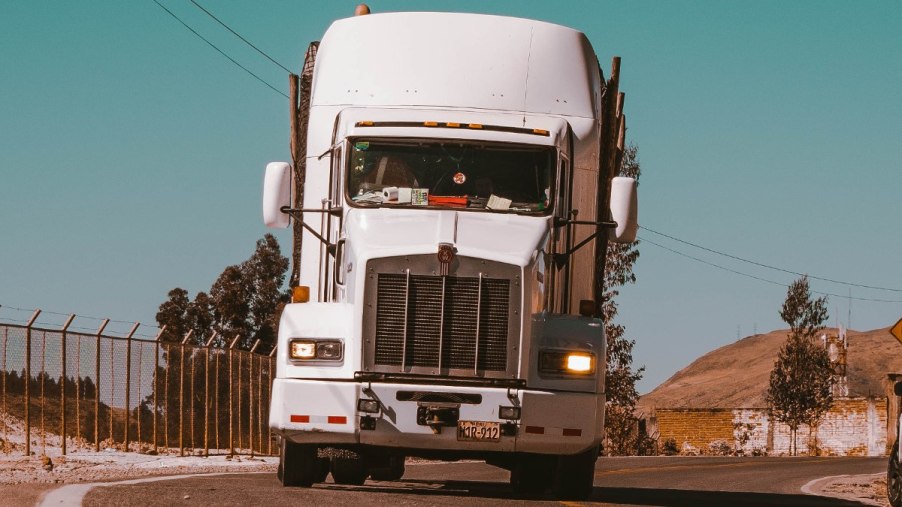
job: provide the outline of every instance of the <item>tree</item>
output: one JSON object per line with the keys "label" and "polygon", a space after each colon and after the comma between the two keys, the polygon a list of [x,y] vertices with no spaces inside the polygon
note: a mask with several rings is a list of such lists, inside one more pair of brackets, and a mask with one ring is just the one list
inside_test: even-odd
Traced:
{"label": "tree", "polygon": [[797,454],[797,432],[802,423],[815,428],[824,414],[832,405],[832,380],[833,368],[826,348],[816,344],[815,335],[823,329],[828,317],[826,308],[827,298],[822,297],[812,301],[807,276],[803,276],[788,287],[786,299],[779,315],[791,327],[787,339],[781,348],[770,377],[766,400],[770,412],[779,421],[788,425],[791,433],[790,455]]}
{"label": "tree", "polygon": [[167,330],[163,337],[164,341],[180,341],[187,332],[189,327],[187,323],[186,316],[190,303],[187,291],[181,288],[177,287],[168,292],[168,299],[160,305],[156,318],[157,321],[160,326],[166,326]]}
{"label": "tree", "polygon": [[288,300],[288,293],[282,289],[289,266],[289,260],[281,254],[277,240],[271,234],[267,234],[264,238],[258,241],[255,252],[241,267],[244,278],[251,288],[249,303],[249,318],[254,340],[260,339],[263,344],[275,346],[278,318],[281,309]]}
{"label": "tree", "polygon": [[[604,290],[602,298],[602,314],[605,324],[607,347],[605,386],[606,398],[605,431],[606,439],[605,452],[609,455],[635,454],[641,435],[636,434],[637,420],[634,414],[635,406],[639,396],[635,385],[642,377],[645,368],[632,369],[632,351],[636,341],[625,338],[625,326],[613,323],[618,311],[616,298],[619,294],[618,288],[637,280],[632,267],[639,257],[638,241],[628,244],[622,244],[609,242],[606,254],[606,269],[604,273]],[[631,144],[625,149],[619,175],[638,178],[641,170],[638,158],[638,147]]]}
{"label": "tree", "polygon": [[209,293],[199,292],[191,302],[185,289],[175,288],[168,293],[168,299],[161,305],[156,317],[159,325],[167,325],[166,341],[177,342],[182,340],[189,330],[193,330],[193,344],[205,343],[213,330],[219,333],[215,345],[220,346],[231,341],[236,335],[240,337],[239,345],[243,348],[248,348],[259,338],[264,350],[275,347],[278,313],[289,297],[282,288],[289,265],[288,259],[281,254],[278,242],[272,234],[267,234],[257,242],[255,250],[251,257],[239,264],[226,267],[213,283]]}

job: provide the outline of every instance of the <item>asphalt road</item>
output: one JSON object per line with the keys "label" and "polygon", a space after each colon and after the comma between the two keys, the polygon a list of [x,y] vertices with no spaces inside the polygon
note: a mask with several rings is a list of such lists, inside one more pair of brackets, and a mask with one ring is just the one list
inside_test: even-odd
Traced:
{"label": "asphalt road", "polygon": [[[506,471],[475,462],[429,463],[408,464],[404,479],[396,482],[369,481],[362,487],[339,486],[328,482],[308,489],[280,487],[274,473],[222,475],[97,488],[88,493],[83,502],[85,506],[145,507],[151,505],[282,505],[359,506],[374,505],[544,505],[578,505],[573,502],[558,502],[548,498],[518,499],[512,497]],[[598,505],[718,506],[844,506],[861,504],[802,494],[800,488],[811,480],[829,476],[879,473],[885,471],[885,458],[721,458],[699,457],[646,457],[642,458],[601,458],[596,465],[595,487],[591,500],[579,504]]]}

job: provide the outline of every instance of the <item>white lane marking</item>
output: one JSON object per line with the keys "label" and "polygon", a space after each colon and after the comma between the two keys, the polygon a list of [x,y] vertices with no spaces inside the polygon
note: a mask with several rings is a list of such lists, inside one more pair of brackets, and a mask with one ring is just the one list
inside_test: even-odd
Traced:
{"label": "white lane marking", "polygon": [[67,485],[47,492],[38,503],[38,507],[80,507],[84,498],[89,491],[96,487],[105,487],[123,485],[130,485],[151,482],[183,479],[196,477],[241,474],[272,474],[271,470],[263,472],[231,472],[187,474],[171,476],[163,476],[149,477],[112,482],[102,482]]}

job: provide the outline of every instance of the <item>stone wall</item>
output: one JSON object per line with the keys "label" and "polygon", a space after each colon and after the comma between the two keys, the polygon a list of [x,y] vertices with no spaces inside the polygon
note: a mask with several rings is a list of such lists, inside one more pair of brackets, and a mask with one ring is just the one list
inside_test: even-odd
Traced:
{"label": "stone wall", "polygon": [[[673,439],[683,454],[759,454],[782,455],[789,454],[791,439],[789,428],[784,424],[770,420],[765,409],[667,409],[657,408],[647,423],[651,436],[657,432],[659,448],[669,439]],[[887,445],[887,399],[882,397],[837,398],[832,408],[824,417],[814,433],[806,425],[798,429],[798,453],[804,455],[816,452],[821,455],[876,456],[886,455]]]}

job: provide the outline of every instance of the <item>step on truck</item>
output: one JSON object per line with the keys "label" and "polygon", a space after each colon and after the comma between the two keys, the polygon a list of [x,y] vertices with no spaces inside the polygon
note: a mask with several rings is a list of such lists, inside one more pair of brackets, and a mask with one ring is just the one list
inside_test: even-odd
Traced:
{"label": "step on truck", "polygon": [[515,493],[541,494],[549,488],[559,499],[589,497],[604,426],[605,335],[594,298],[596,275],[608,241],[634,242],[636,227],[636,182],[603,168],[605,132],[618,131],[603,121],[607,86],[587,36],[575,30],[544,22],[500,16],[442,13],[385,13],[334,21],[319,43],[311,80],[303,174],[295,164],[276,162],[265,167],[263,203],[264,222],[271,227],[302,226],[298,285],[280,318],[269,424],[281,442],[279,476],[285,486],[307,487],[331,477],[341,485],[402,478],[406,457],[446,460],[477,459],[510,470]]}

